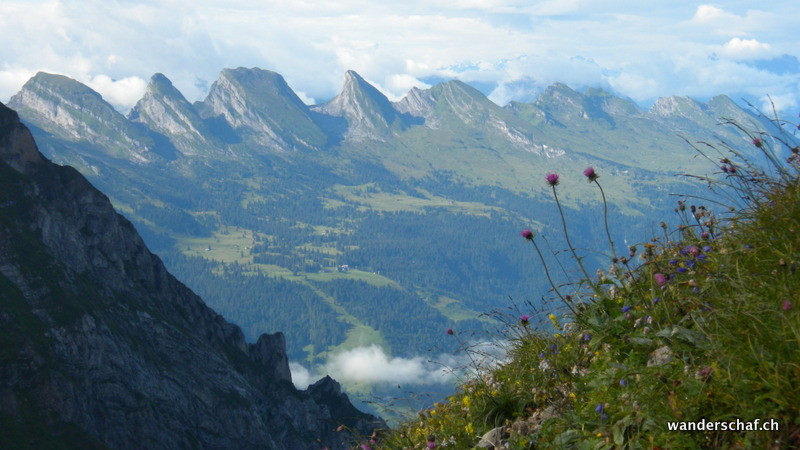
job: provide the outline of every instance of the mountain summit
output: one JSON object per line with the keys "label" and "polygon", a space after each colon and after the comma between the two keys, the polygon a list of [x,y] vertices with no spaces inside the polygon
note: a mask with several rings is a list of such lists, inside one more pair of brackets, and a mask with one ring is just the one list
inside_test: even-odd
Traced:
{"label": "mountain summit", "polygon": [[143,163],[174,159],[174,152],[157,147],[152,135],[145,129],[138,127],[129,121],[104,100],[101,95],[83,84],[65,76],[39,72],[28,81],[19,92],[10,99],[9,106],[23,112],[30,124],[47,129],[51,134],[71,142],[81,142],[94,147],[95,151],[112,157],[121,158]]}
{"label": "mountain summit", "polygon": [[325,104],[314,109],[317,111],[331,116],[344,118],[347,123],[346,137],[358,141],[369,139],[385,140],[391,136],[392,127],[402,128],[403,122],[400,114],[394,107],[388,98],[354,71],[349,70],[345,73],[342,91],[335,97]]}
{"label": "mountain summit", "polygon": [[309,109],[288,85],[282,76],[274,72],[256,68],[223,69],[220,78],[212,84],[209,94],[203,102],[196,104],[202,118],[222,120],[231,128],[243,136],[244,141],[266,147],[272,150],[315,149],[323,147],[327,141],[325,134],[312,120]]}
{"label": "mountain summit", "polygon": [[198,114],[192,104],[187,101],[180,91],[175,88],[167,77],[162,74],[158,73],[152,76],[144,96],[129,113],[128,119],[134,122],[142,123],[152,130],[165,136],[185,155],[203,154],[214,149],[213,142],[208,142],[214,136],[208,126]]}

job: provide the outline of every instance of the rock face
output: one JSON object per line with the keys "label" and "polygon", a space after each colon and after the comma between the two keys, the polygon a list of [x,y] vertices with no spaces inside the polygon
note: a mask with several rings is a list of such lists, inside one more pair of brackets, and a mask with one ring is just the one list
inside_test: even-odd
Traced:
{"label": "rock face", "polygon": [[402,128],[404,125],[400,114],[386,97],[354,71],[346,71],[342,91],[327,103],[316,108],[317,111],[330,116],[344,118],[347,123],[346,137],[355,141],[372,140],[385,140],[392,135],[392,127]]}
{"label": "rock face", "polygon": [[342,424],[368,434],[380,421],[355,409],[333,380],[326,379],[302,392],[292,387],[282,334],[262,335],[256,344],[247,344],[238,328],[207,307],[203,301],[166,271],[160,260],[149,251],[130,223],[115,212],[107,199],[72,168],[53,165],[39,153],[29,132],[14,112],[0,103],[0,339],[0,448],[36,448],[55,443],[61,448],[273,448],[277,449],[348,448],[350,435],[333,431]]}
{"label": "rock face", "polygon": [[127,118],[132,121],[142,123],[150,129],[167,137],[183,155],[196,155],[211,152],[220,145],[214,141],[212,132],[194,108],[163,74],[158,73],[152,76],[144,97],[134,106]]}
{"label": "rock face", "polygon": [[309,109],[291,89],[280,74],[256,68],[241,68],[225,69],[221,72],[220,78],[212,84],[207,98],[196,106],[202,117],[214,123],[220,123],[231,128],[236,134],[247,142],[263,146],[273,150],[316,149],[325,145],[327,141],[325,134],[312,120]]}
{"label": "rock face", "polygon": [[20,92],[10,99],[9,106],[23,112],[33,123],[47,126],[50,132],[65,140],[75,142],[92,143],[97,151],[113,157],[124,158],[141,163],[158,162],[175,158],[174,151],[169,145],[165,147],[157,145],[152,134],[147,130],[129,121],[101,98],[99,94],[86,86],[68,77],[40,72],[28,81]]}

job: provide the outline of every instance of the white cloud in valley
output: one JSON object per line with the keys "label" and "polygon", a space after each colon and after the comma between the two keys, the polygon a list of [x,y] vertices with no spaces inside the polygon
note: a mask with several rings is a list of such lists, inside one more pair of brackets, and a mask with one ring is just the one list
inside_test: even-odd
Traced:
{"label": "white cloud in valley", "polygon": [[130,108],[142,91],[142,82],[158,71],[167,75],[189,100],[202,99],[222,68],[243,66],[269,69],[281,73],[306,103],[325,101],[338,92],[345,70],[354,69],[393,99],[401,98],[411,87],[425,88],[442,79],[455,78],[476,83],[500,105],[512,100],[528,100],[550,83],[563,82],[574,87],[603,86],[645,104],[665,95],[711,96],[722,93],[759,99],[770,94],[786,105],[797,104],[800,96],[800,73],[760,62],[776,59],[795,61],[800,57],[800,32],[795,22],[797,6],[795,0],[778,0],[759,4],[740,0],[725,0],[706,5],[683,0],[658,4],[634,1],[548,0],[530,2],[509,0],[411,1],[395,4],[357,0],[334,2],[287,1],[281,2],[186,0],[115,1],[89,0],[8,0],[0,4],[0,101],[7,101],[37,70],[64,74],[90,85],[120,109]]}
{"label": "white cloud in valley", "polygon": [[490,363],[494,364],[504,359],[504,344],[497,342],[476,342],[469,345],[471,355],[461,352],[455,355],[447,354],[439,354],[432,358],[423,356],[403,357],[390,356],[378,345],[356,347],[330,356],[324,364],[311,369],[297,362],[290,363],[293,382],[298,389],[304,389],[324,376],[329,375],[345,385],[353,383],[363,384],[404,385],[423,385],[446,384],[454,381],[455,374],[472,370],[475,364],[481,365]]}

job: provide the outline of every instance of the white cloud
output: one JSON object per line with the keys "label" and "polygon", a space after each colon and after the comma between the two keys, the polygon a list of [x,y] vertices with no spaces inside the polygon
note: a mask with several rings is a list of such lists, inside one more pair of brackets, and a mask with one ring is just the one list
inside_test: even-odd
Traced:
{"label": "white cloud", "polygon": [[449,376],[446,370],[440,366],[429,362],[421,357],[406,358],[396,357],[389,357],[377,344],[366,347],[358,347],[338,354],[331,357],[325,366],[325,370],[333,377],[342,382],[355,382],[401,384],[430,384],[447,382]]}
{"label": "white cloud", "polygon": [[146,81],[138,77],[128,77],[118,80],[114,80],[106,75],[98,75],[88,80],[87,85],[102,95],[104,99],[119,109],[124,110],[131,108],[144,95],[147,85]]}
{"label": "white cloud", "polygon": [[295,91],[296,95],[307,105],[314,105],[316,104],[316,100],[312,97],[308,96],[305,92],[301,91]]}
{"label": "white cloud", "polygon": [[736,61],[743,61],[767,58],[776,55],[770,44],[762,43],[755,39],[742,39],[738,38],[733,38],[723,45],[720,51],[721,55]]}
{"label": "white cloud", "polygon": [[761,103],[760,110],[765,113],[768,117],[772,116],[773,109],[780,113],[783,112],[795,112],[798,107],[798,98],[795,96],[786,94],[788,95],[772,96],[764,96],[760,99]]}
{"label": "white cloud", "polygon": [[304,390],[310,385],[317,381],[320,377],[316,377],[312,376],[310,372],[307,368],[300,364],[292,361],[289,365],[293,383],[297,389]]}
{"label": "white cloud", "polygon": [[[34,73],[40,70],[62,73],[84,82],[102,75],[119,81],[131,77],[146,80],[155,72],[165,73],[190,101],[201,99],[207,93],[198,79],[213,81],[223,67],[256,66],[280,72],[305,101],[324,101],[339,92],[343,72],[350,68],[379,83],[389,98],[400,98],[408,88],[426,77],[451,77],[497,84],[493,99],[502,104],[528,91],[515,89],[519,80],[532,80],[540,87],[559,80],[578,88],[583,85],[611,86],[636,99],[698,91],[704,96],[733,92],[797,96],[798,74],[775,79],[767,73],[749,72],[754,78],[745,79],[732,72],[710,75],[708,67],[732,68],[707,59],[711,53],[736,62],[767,52],[799,56],[800,34],[796,25],[796,0],[777,0],[757,5],[728,0],[702,5],[686,0],[657,4],[628,0],[613,0],[603,3],[577,0],[527,2],[519,0],[466,0],[459,2],[410,0],[399,5],[357,0],[334,2],[287,1],[278,3],[237,0],[223,4],[210,0],[152,0],[141,2],[112,2],[93,0],[79,2],[5,0],[0,7],[0,72]],[[9,98],[25,82],[17,77],[0,77],[0,102]],[[113,95],[122,104],[131,100],[120,87]],[[697,86],[697,81],[715,77],[715,84]]]}
{"label": "white cloud", "polygon": [[376,345],[358,347],[329,356],[326,362],[318,367],[308,368],[299,363],[294,362],[290,363],[293,382],[298,389],[304,389],[317,380],[328,374],[346,387],[353,384],[421,385],[450,384],[458,377],[462,378],[467,374],[475,372],[476,364],[484,369],[490,365],[494,365],[506,360],[505,342],[471,342],[468,347],[470,353],[460,352],[456,354],[440,354],[430,358],[420,356],[406,357],[391,357],[380,347]]}

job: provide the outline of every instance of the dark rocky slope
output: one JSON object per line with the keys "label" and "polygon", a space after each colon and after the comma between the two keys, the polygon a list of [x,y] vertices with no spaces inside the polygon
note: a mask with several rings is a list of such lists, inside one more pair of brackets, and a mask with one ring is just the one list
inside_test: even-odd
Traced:
{"label": "dark rocky slope", "polygon": [[27,128],[20,123],[16,113],[0,103],[0,447],[223,448],[346,448],[350,436],[334,430],[342,424],[368,434],[379,420],[356,410],[330,377],[301,392],[292,386],[282,334],[262,335],[256,344],[246,343],[240,330],[205,305],[202,300],[167,272],[160,260],[148,250],[131,224],[115,212],[107,198],[74,169],[53,164],[40,154]]}

